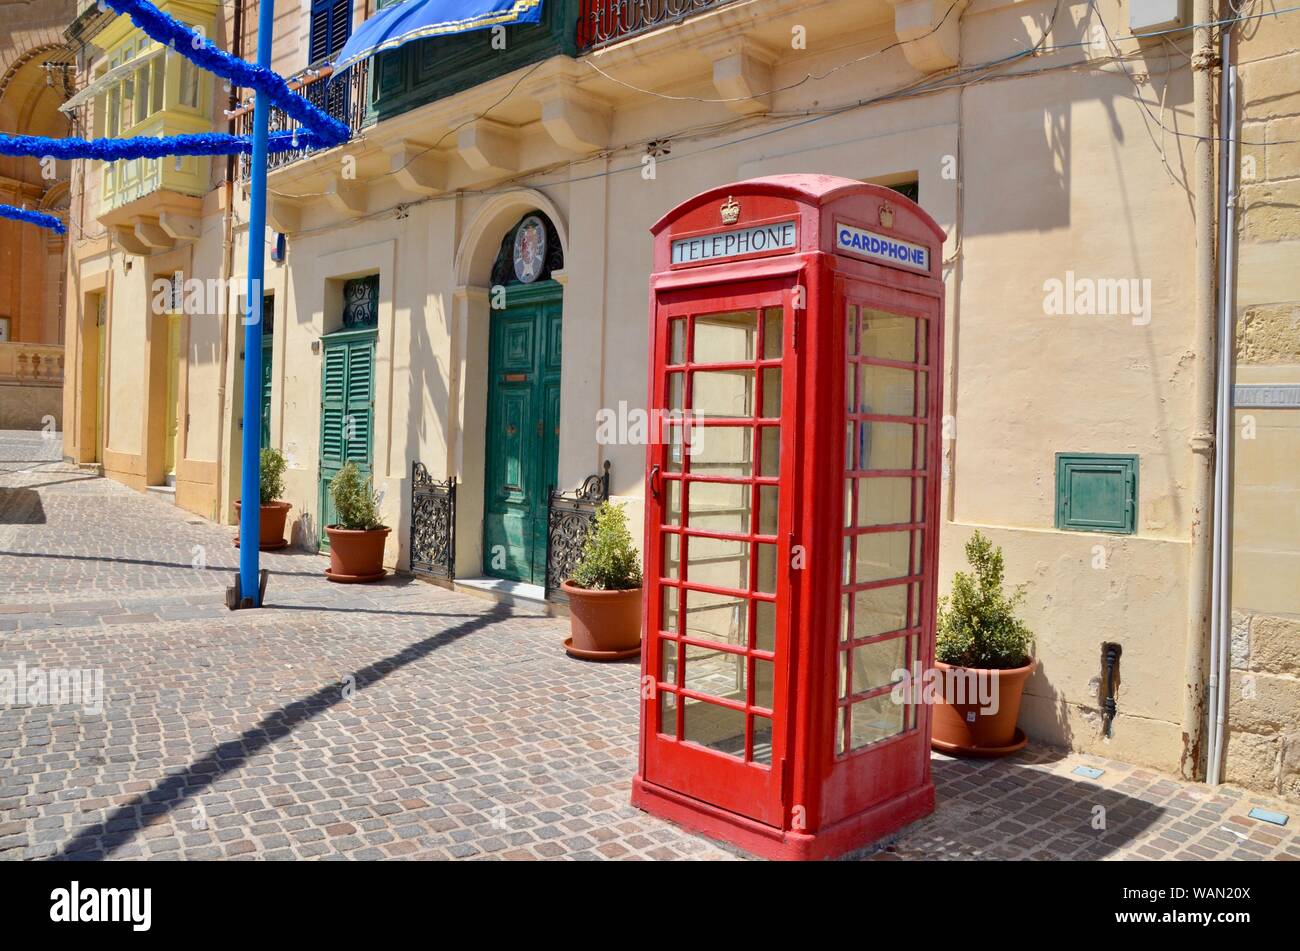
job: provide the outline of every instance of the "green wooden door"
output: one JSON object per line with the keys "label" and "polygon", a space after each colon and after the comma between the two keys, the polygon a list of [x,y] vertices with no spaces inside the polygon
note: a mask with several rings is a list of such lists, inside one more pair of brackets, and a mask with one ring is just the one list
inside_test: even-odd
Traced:
{"label": "green wooden door", "polygon": [[261,417],[261,448],[270,448],[270,429],[272,386],[272,346],[270,338],[264,338],[262,349],[262,394]]}
{"label": "green wooden door", "polygon": [[547,548],[547,499],[557,479],[561,353],[561,305],[559,284],[548,281],[524,288],[511,288],[506,309],[492,313],[489,349],[489,389],[485,472],[484,569],[488,575],[544,586]]}
{"label": "green wooden door", "polygon": [[319,538],[322,548],[329,548],[325,527],[335,522],[336,515],[328,487],[330,481],[348,461],[355,463],[364,478],[372,475],[374,395],[374,354],[376,335],[374,330],[339,331],[323,337],[321,408]]}
{"label": "green wooden door", "polygon": [[274,295],[265,295],[263,305],[262,371],[261,438],[261,448],[270,448],[270,431],[272,388],[272,370],[274,315]]}

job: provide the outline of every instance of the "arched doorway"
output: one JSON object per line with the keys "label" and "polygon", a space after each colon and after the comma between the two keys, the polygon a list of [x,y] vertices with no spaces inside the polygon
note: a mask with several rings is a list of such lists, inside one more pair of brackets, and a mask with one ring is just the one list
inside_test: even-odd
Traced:
{"label": "arched doorway", "polygon": [[529,211],[504,236],[491,272],[484,472],[483,573],[495,578],[535,585],[545,585],[547,549],[547,500],[557,480],[559,440],[563,287],[551,275],[564,265],[561,241],[552,220],[542,211]]}

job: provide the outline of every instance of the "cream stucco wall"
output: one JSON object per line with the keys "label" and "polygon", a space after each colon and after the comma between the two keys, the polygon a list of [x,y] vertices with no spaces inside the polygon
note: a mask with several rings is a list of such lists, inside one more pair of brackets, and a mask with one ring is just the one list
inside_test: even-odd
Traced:
{"label": "cream stucco wall", "polygon": [[[1041,665],[1029,689],[1024,725],[1035,737],[1176,769],[1182,694],[1174,670],[1183,657],[1190,407],[1192,218],[1184,180],[1191,156],[1185,141],[1153,142],[1130,80],[1116,68],[1043,73],[1035,60],[988,83],[791,126],[759,125],[765,134],[730,146],[726,135],[676,143],[648,181],[634,155],[577,162],[537,183],[534,207],[547,207],[567,236],[561,483],[575,483],[610,459],[614,491],[639,516],[644,446],[594,446],[595,409],[644,405],[646,385],[646,290],[650,269],[649,225],[671,206],[718,182],[781,172],[816,171],[874,180],[918,179],[922,203],[946,229],[950,297],[948,497],[941,575],[959,568],[961,545],[973,527],[983,527],[1006,549],[1011,580],[1027,582]],[[381,241],[394,242],[397,331],[420,337],[407,365],[391,363],[388,498],[414,458],[461,479],[459,567],[474,566],[481,505],[483,330],[465,321],[485,316],[483,274],[504,232],[529,205],[524,195],[485,232],[479,221],[496,196],[446,195],[408,209],[407,216],[347,224],[321,201],[302,208],[302,233],[291,236],[290,269],[311,320],[292,320],[286,341],[304,359],[285,379],[286,402],[282,430],[304,466],[297,504],[312,511],[319,363],[293,335],[320,333],[319,288]],[[1054,453],[1061,451],[1136,452],[1141,458],[1138,536],[1129,539],[1054,531]],[[1078,277],[1150,280],[1150,316],[1050,316],[1044,309],[1044,280]],[[630,141],[720,117],[717,105],[629,96],[612,114],[611,141]],[[984,5],[963,20],[963,42],[972,60],[1006,54],[1008,35],[1037,39],[1029,7]],[[816,86],[815,98],[836,102],[891,88],[915,72],[895,50]],[[1189,124],[1190,73],[1163,48],[1132,46],[1172,124]],[[1098,676],[1102,641],[1125,644],[1118,717],[1109,740],[1100,737]],[[844,60],[846,43],[775,67],[774,86]],[[518,146],[525,167],[553,147],[541,128],[523,127]],[[677,83],[673,95],[715,96],[706,77]],[[398,198],[380,177],[370,187],[368,212]],[[775,97],[774,108],[807,107],[813,94],[801,89]],[[1087,27],[1062,20],[1055,38],[1062,44],[1085,38]],[[854,40],[883,45],[887,23],[870,25]],[[479,256],[478,268],[455,266],[468,252]],[[1089,54],[1077,49],[1061,55],[1077,63]]]}
{"label": "cream stucco wall", "polygon": [[[1038,670],[1030,682],[1021,722],[1033,738],[1173,770],[1180,766],[1190,510],[1194,230],[1189,187],[1192,126],[1188,39],[1123,43],[1125,68],[1091,46],[1094,25],[1083,3],[1065,4],[1052,36],[1059,51],[1000,67],[968,85],[824,115],[819,110],[871,98],[927,79],[898,48],[861,59],[896,42],[889,5],[830,2],[810,9],[788,0],[746,0],[592,58],[601,68],[659,95],[640,94],[559,57],[538,70],[536,82],[571,83],[612,149],[581,155],[545,121],[546,91],[520,72],[374,127],[350,145],[272,173],[276,221],[289,233],[287,262],[268,267],[267,290],[275,293],[272,440],[290,459],[286,482],[295,542],[312,546],[317,533],[321,358],[312,344],[339,324],[343,279],[380,275],[374,458],[390,535],[388,563],[406,566],[411,461],[459,481],[457,573],[474,575],[480,566],[489,268],[506,230],[531,209],[550,214],[565,244],[560,484],[571,488],[610,460],[613,495],[641,522],[644,446],[596,444],[596,412],[646,404],[649,226],[672,206],[718,183],[784,172],[821,172],[888,183],[916,180],[922,204],[944,229],[947,331],[941,579],[962,567],[962,544],[977,527],[1005,549],[1008,581],[1027,584],[1026,618],[1037,635]],[[1240,450],[1234,608],[1290,622],[1300,611],[1293,585],[1269,579],[1299,555],[1270,505],[1294,505],[1295,425],[1281,410],[1262,429],[1277,435]],[[226,327],[223,377],[221,322],[215,318],[189,329],[187,458],[220,469],[194,510],[228,519],[236,472],[241,379],[237,320]],[[1054,454],[1064,451],[1134,453],[1140,457],[1138,529],[1132,537],[1055,530]],[[1243,308],[1295,301],[1295,213],[1259,197],[1260,212],[1245,217],[1239,300]],[[143,265],[123,274],[119,252],[108,252],[113,271],[112,449],[141,453],[143,388],[119,369],[143,351],[145,325],[128,317],[143,302]],[[1035,44],[1054,5],[1046,1],[975,0],[959,22],[963,63],[989,61]],[[1136,314],[1053,316],[1045,306],[1045,281],[1074,278],[1149,281],[1149,309]],[[713,81],[712,66],[739,37],[758,43],[771,68],[758,88],[784,88],[765,103],[775,115],[737,119]],[[1295,75],[1269,60],[1294,47],[1265,19],[1250,40],[1261,53],[1243,73],[1246,91],[1296,87]],[[202,235],[192,246],[192,269],[202,277],[223,273],[222,208],[215,191],[205,203]],[[1101,644],[1123,644],[1117,716],[1109,738],[1100,729]],[[444,187],[415,190],[391,174],[390,151],[431,152]],[[282,73],[304,66],[300,2],[283,3],[275,56]],[[500,120],[508,142],[487,167],[462,129],[484,110]],[[1299,166],[1288,151],[1269,151],[1269,187],[1290,194]],[[1271,635],[1281,690],[1293,686],[1295,634]],[[1279,764],[1297,724],[1294,711],[1259,735]],[[1248,127],[1283,138],[1295,112],[1258,115],[1247,105]],[[236,188],[234,279],[244,268],[246,202]],[[647,179],[642,159],[648,140],[668,137],[672,146]],[[1125,7],[1114,0],[1099,5],[1113,34],[1126,33]],[[807,50],[783,49],[795,22],[809,26]],[[356,183],[339,179],[343,156],[357,159]],[[708,30],[733,23],[729,47]],[[1272,360],[1264,372],[1286,377],[1292,370]],[[1267,786],[1248,769],[1241,781]]]}

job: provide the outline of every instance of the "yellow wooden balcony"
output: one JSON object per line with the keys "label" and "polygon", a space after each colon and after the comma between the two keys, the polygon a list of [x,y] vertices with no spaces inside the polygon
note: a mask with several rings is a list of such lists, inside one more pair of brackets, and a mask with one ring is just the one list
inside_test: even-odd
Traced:
{"label": "yellow wooden balcony", "polygon": [[[92,68],[91,83],[63,108],[69,110],[90,102],[95,136],[112,138],[169,136],[213,132],[214,95],[213,78],[182,56],[145,36],[125,17],[118,17],[95,38],[104,53]],[[209,157],[179,156],[154,159],[144,158],[101,164],[98,217],[129,253],[146,254],[174,247],[177,242],[197,237],[201,196],[211,189],[211,163]],[[158,7],[209,35],[215,23],[220,0],[161,0]]]}

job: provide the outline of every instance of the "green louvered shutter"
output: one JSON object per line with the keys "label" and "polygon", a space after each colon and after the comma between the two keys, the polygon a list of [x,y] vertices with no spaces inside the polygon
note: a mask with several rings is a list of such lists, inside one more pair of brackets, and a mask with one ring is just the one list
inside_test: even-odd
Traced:
{"label": "green louvered shutter", "polygon": [[273,389],[272,358],[272,348],[269,337],[263,343],[262,378],[261,436],[261,448],[270,448],[270,424]]}
{"label": "green louvered shutter", "polygon": [[327,341],[324,349],[321,398],[320,514],[319,533],[322,546],[329,547],[325,527],[335,522],[335,512],[328,488],[329,482],[338,472],[344,463],[344,418],[346,414],[347,364],[349,348],[342,342],[332,344]]}
{"label": "green louvered shutter", "polygon": [[329,547],[325,527],[335,522],[336,515],[328,487],[330,482],[347,461],[356,464],[364,478],[372,475],[374,396],[374,351],[376,336],[374,330],[344,331],[323,337],[319,509],[321,514],[319,537],[322,547]]}
{"label": "green louvered shutter", "polygon": [[353,341],[348,345],[346,411],[344,430],[343,461],[355,463],[366,477],[370,474],[372,452],[374,391],[373,361],[374,353],[373,338]]}
{"label": "green louvered shutter", "polygon": [[272,365],[273,361],[274,295],[265,295],[263,302],[262,374],[261,437],[261,449],[270,448],[271,414],[273,391],[273,380]]}

